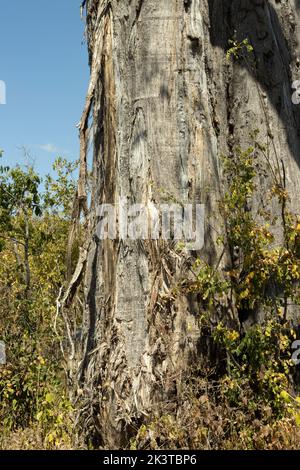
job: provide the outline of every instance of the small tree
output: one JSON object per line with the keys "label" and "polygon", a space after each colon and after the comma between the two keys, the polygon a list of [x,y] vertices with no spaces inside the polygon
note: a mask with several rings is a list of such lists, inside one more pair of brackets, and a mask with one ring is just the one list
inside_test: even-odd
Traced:
{"label": "small tree", "polygon": [[29,257],[29,249],[31,234],[31,220],[32,216],[40,216],[42,212],[41,200],[39,192],[40,178],[30,165],[23,170],[19,165],[12,169],[8,166],[0,166],[0,249],[3,249],[7,240],[12,242],[18,267],[22,270],[24,282],[27,292],[30,288],[30,283],[31,279]]}

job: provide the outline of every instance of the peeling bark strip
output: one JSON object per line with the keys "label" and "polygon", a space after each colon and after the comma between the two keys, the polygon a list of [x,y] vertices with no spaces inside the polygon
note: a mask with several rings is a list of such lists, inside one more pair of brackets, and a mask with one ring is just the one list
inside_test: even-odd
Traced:
{"label": "peeling bark strip", "polygon": [[[262,141],[270,144],[270,158],[276,160],[275,149],[284,163],[286,185],[292,196],[293,209],[299,209],[298,193],[295,189],[300,187],[300,141],[299,136],[300,108],[292,104],[292,82],[300,78],[299,33],[300,18],[293,1],[238,0],[113,0],[109,2],[87,0],[87,33],[91,66],[91,80],[80,127],[81,163],[78,198],[85,200],[86,154],[89,115],[93,106],[94,159],[93,170],[94,182],[90,218],[91,238],[86,250],[86,262],[81,260],[73,279],[75,285],[85,270],[85,291],[82,352],[77,373],[77,384],[83,397],[80,416],[81,428],[96,443],[111,448],[124,446],[133,429],[162,408],[164,413],[175,412],[183,376],[188,366],[199,359],[199,352],[205,341],[200,334],[198,303],[193,298],[176,296],[173,289],[182,279],[187,278],[192,259],[178,255],[173,244],[155,240],[135,241],[99,241],[94,235],[97,205],[116,202],[121,197],[127,196],[129,203],[135,202],[147,205],[175,200],[184,203],[205,204],[206,213],[205,250],[200,255],[213,264],[222,258],[214,241],[224,231],[217,204],[223,184],[220,174],[218,155],[231,152],[236,144],[247,146],[250,131],[260,128]],[[233,63],[226,60],[227,40],[235,36],[238,41],[248,38],[254,49],[253,61],[243,60]],[[262,179],[260,183],[262,188],[269,183]],[[258,206],[264,202],[258,200],[254,203]]]}
{"label": "peeling bark strip", "polygon": [[[73,204],[72,221],[68,239],[67,256],[67,279],[69,280],[71,276],[72,249],[77,232],[77,227],[83,210],[86,217],[88,212],[87,203],[87,194],[86,190],[87,184],[87,159],[89,135],[89,120],[93,104],[96,86],[99,79],[103,49],[103,38],[106,29],[104,27],[110,6],[110,0],[102,0],[97,3],[97,13],[95,23],[97,25],[93,33],[93,52],[91,60],[91,67],[90,80],[84,108],[79,126],[80,154],[80,160],[78,185]],[[68,290],[72,291],[73,282],[71,279]],[[85,0],[81,5],[81,13],[86,4]],[[79,258],[78,265],[82,262]]]}
{"label": "peeling bark strip", "polygon": [[89,133],[89,118],[94,98],[95,90],[99,76],[101,65],[103,42],[103,37],[105,33],[103,26],[110,4],[110,0],[103,0],[98,2],[98,9],[96,21],[96,27],[93,39],[94,42],[93,47],[94,52],[92,57],[90,81],[84,109],[81,120],[79,129],[80,133],[80,167],[78,187],[78,197],[79,201],[83,201],[85,205],[87,196],[86,193],[87,165],[87,153]]}

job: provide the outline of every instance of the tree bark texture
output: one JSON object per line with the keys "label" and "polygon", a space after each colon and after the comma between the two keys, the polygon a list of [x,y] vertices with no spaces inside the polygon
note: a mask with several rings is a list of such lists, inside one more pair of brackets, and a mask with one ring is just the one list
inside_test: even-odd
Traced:
{"label": "tree bark texture", "polygon": [[[198,358],[201,342],[197,299],[174,295],[174,289],[178,282],[189,275],[189,269],[195,253],[179,256],[173,243],[149,240],[133,241],[99,241],[95,235],[97,204],[116,203],[123,195],[131,202],[147,204],[165,201],[167,195],[174,200],[206,204],[205,245],[200,256],[214,264],[220,255],[215,239],[223,232],[223,223],[218,211],[218,201],[223,190],[220,155],[230,153],[236,144],[247,148],[250,132],[259,127],[261,141],[270,143],[274,162],[276,153],[284,163],[287,187],[292,197],[291,203],[295,210],[299,209],[298,194],[300,187],[300,108],[292,103],[292,82],[300,78],[300,23],[299,2],[288,0],[87,0],[87,33],[91,69],[95,87],[93,91],[93,184],[90,222],[91,238],[88,246],[84,285],[85,297],[82,352],[79,358],[78,386],[84,396],[81,420],[85,431],[102,445],[110,448],[123,446],[131,432],[161,406],[167,409],[176,403],[184,373]],[[241,41],[247,37],[254,49],[252,59],[235,61],[226,59],[229,38]],[[267,183],[268,176],[260,179],[262,190]]]}

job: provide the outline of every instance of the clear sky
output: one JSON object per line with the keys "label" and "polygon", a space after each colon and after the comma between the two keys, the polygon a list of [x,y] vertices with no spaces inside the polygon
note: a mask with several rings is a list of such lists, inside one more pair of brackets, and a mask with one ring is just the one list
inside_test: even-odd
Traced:
{"label": "clear sky", "polygon": [[78,159],[79,147],[78,132],[76,125],[80,119],[88,83],[89,72],[86,45],[84,41],[84,24],[80,18],[80,0],[0,0],[0,79],[6,83],[6,105],[0,105],[0,149],[4,150],[5,163],[12,165],[16,163],[25,163],[20,148],[25,146],[34,160],[36,170],[43,174],[48,173],[56,156],[61,155],[71,160]]}

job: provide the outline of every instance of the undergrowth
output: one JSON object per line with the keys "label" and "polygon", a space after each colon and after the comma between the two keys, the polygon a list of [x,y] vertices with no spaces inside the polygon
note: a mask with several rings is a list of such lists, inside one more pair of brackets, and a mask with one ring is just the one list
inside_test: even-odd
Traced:
{"label": "undergrowth", "polygon": [[[235,154],[222,159],[227,189],[219,204],[223,219],[226,223],[224,234],[219,240],[222,257],[214,267],[198,259],[193,268],[195,278],[192,282],[182,281],[183,294],[200,295],[202,336],[208,339],[215,354],[210,357],[199,359],[199,365],[186,372],[183,390],[176,400],[180,404],[167,413],[165,407],[140,428],[131,442],[131,449],[181,449],[185,448],[206,449],[291,449],[300,448],[300,398],[297,394],[296,377],[296,366],[292,359],[292,345],[297,336],[297,329],[300,298],[299,282],[300,276],[300,226],[298,217],[289,210],[289,196],[285,187],[284,167],[280,172],[280,164],[271,172],[267,148],[258,143],[256,131],[252,136],[253,145],[245,151],[237,147]],[[265,177],[268,172],[271,182],[263,195],[257,184],[260,177]],[[279,214],[274,216],[274,206]],[[264,201],[263,205],[254,202]]]}

